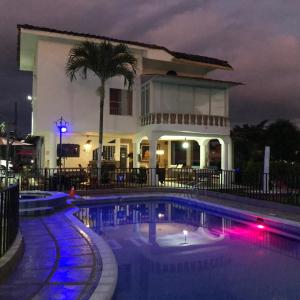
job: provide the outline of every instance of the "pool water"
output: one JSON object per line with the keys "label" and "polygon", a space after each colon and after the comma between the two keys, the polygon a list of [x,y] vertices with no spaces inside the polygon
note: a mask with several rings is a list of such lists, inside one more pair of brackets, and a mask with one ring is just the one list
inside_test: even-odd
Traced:
{"label": "pool water", "polygon": [[239,299],[248,300],[300,300],[300,241],[295,237],[291,238],[282,233],[275,233],[269,228],[261,224],[249,223],[206,211],[200,207],[179,202],[163,200],[141,201],[105,204],[89,207],[81,207],[77,217],[104,238],[113,250],[118,263],[118,282],[113,300],[175,300],[183,299],[187,300],[200,299],[234,300]]}

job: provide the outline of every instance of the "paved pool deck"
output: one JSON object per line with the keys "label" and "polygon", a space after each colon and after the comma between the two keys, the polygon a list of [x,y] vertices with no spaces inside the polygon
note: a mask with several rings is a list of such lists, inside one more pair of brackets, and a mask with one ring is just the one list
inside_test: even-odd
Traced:
{"label": "paved pool deck", "polygon": [[36,300],[41,299],[89,299],[98,283],[101,272],[101,260],[96,248],[88,236],[81,234],[65,215],[63,210],[50,216],[21,219],[21,231],[24,238],[25,250],[23,257],[15,270],[0,286],[0,299],[8,299],[12,300],[16,299],[32,299]]}
{"label": "paved pool deck", "polygon": [[221,193],[219,197],[215,197],[212,193],[203,194],[195,195],[194,198],[198,198],[209,203],[220,205],[230,208],[238,209],[243,210],[247,212],[251,212],[258,215],[262,214],[267,216],[274,217],[284,220],[296,222],[300,223],[300,207],[287,204],[278,203],[270,201],[250,199],[243,199],[243,197],[235,197],[238,199],[232,199],[226,198],[226,194],[221,195]]}

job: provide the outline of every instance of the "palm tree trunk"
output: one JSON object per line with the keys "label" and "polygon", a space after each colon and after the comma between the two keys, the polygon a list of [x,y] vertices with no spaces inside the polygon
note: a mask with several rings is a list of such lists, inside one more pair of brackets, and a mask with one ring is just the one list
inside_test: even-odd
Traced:
{"label": "palm tree trunk", "polygon": [[98,157],[97,161],[98,175],[98,184],[102,183],[101,182],[101,172],[102,162],[103,142],[103,124],[104,110],[103,112],[104,107],[105,89],[105,82],[103,81],[101,81],[100,92],[100,108],[99,115],[100,113],[99,120],[99,140]]}

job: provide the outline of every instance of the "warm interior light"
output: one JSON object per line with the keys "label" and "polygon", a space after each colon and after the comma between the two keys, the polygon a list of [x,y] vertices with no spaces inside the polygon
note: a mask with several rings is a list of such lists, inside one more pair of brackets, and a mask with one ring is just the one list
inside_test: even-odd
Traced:
{"label": "warm interior light", "polygon": [[185,149],[189,148],[189,144],[186,140],[185,138],[185,141],[182,143],[182,147]]}
{"label": "warm interior light", "polygon": [[164,150],[159,150],[161,149],[157,150],[156,149],[156,154],[159,155],[164,155]]}
{"label": "warm interior light", "polygon": [[92,147],[91,140],[87,140],[85,144],[84,143],[83,148],[85,152],[89,152],[90,151]]}

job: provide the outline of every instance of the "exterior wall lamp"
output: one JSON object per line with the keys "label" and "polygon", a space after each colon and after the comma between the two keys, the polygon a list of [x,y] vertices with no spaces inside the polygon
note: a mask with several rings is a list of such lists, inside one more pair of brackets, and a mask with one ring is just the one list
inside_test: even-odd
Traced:
{"label": "exterior wall lamp", "polygon": [[83,146],[83,150],[86,152],[90,152],[90,151],[92,147],[91,141],[92,142],[91,140],[87,140],[85,144]]}
{"label": "exterior wall lamp", "polygon": [[187,149],[189,148],[189,144],[186,139],[185,140],[182,144],[182,148]]}

